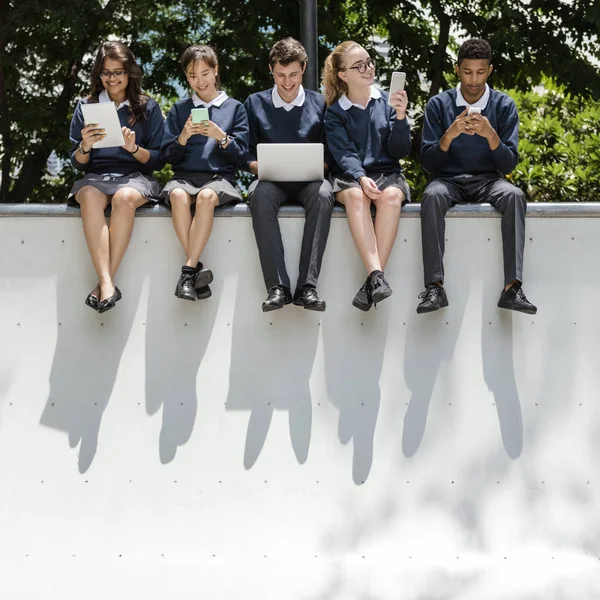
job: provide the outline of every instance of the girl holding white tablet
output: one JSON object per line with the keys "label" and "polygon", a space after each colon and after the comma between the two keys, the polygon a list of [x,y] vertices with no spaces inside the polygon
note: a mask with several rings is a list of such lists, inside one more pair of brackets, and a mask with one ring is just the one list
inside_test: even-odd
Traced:
{"label": "girl holding white tablet", "polygon": [[[402,204],[410,200],[410,191],[398,161],[409,154],[411,146],[410,129],[406,116],[407,96],[405,91],[394,92],[388,106],[388,94],[373,87],[375,66],[367,51],[355,42],[347,41],[336,47],[326,60],[323,72],[324,95],[328,108],[323,119],[328,146],[335,160],[331,180],[337,200],[345,206],[348,221],[353,238],[368,274],[367,279],[354,298],[351,304],[364,311],[391,295],[392,291],[384,276],[383,272],[396,238]],[[376,206],[375,225],[371,216],[371,202]]]}
{"label": "girl holding white tablet", "polygon": [[[113,308],[122,295],[114,279],[131,237],[136,209],[149,201],[157,201],[160,189],[151,174],[163,166],[160,156],[160,144],[164,130],[164,119],[157,103],[141,91],[142,71],[128,47],[116,41],[102,43],[97,53],[91,74],[91,88],[89,96],[81,100],[75,110],[70,128],[70,137],[73,144],[70,155],[72,164],[86,175],[75,183],[69,195],[80,205],[85,237],[94,267],[98,276],[98,284],[85,300],[86,305],[101,313]],[[125,144],[119,147],[94,148],[94,144],[104,139],[105,133],[98,124],[84,122],[81,106],[85,103],[113,102],[116,106]],[[112,208],[109,228],[104,215],[104,210],[111,203]]]}
{"label": "girl holding white tablet", "polygon": [[[213,278],[212,272],[198,262],[212,231],[215,206],[243,200],[235,181],[236,171],[248,147],[248,119],[243,105],[220,90],[217,55],[209,46],[198,45],[187,48],[180,59],[192,95],[177,102],[169,111],[161,151],[162,158],[173,166],[174,178],[165,185],[160,198],[171,206],[174,228],[186,256],[174,293],[178,298],[193,301],[211,296],[209,285]],[[192,204],[195,204],[195,213],[192,217]]]}

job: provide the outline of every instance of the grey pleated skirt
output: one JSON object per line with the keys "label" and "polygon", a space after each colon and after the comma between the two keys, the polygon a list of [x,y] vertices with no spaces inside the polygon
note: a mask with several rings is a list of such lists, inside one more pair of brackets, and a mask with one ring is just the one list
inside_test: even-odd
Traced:
{"label": "grey pleated skirt", "polygon": [[[403,203],[411,202],[410,189],[406,180],[400,172],[386,174],[376,173],[366,173],[367,177],[373,179],[377,185],[378,189],[382,191],[388,187],[393,186],[398,188],[404,193],[405,199]],[[345,179],[331,175],[329,178],[332,185],[334,194],[354,187],[359,188],[361,187],[357,181]]]}
{"label": "grey pleated skirt", "polygon": [[241,191],[237,185],[235,186],[227,179],[217,175],[212,175],[199,173],[198,175],[184,178],[180,177],[173,178],[164,186],[160,195],[160,200],[170,206],[169,196],[172,191],[177,188],[184,190],[194,199],[202,189],[209,189],[215,192],[219,200],[219,206],[235,202],[240,202],[243,200]]}
{"label": "grey pleated skirt", "polygon": [[150,202],[157,202],[160,194],[160,185],[152,176],[136,172],[135,173],[118,176],[117,175],[88,173],[81,179],[75,182],[68,196],[68,201],[71,203],[75,202],[74,195],[85,186],[94,187],[103,193],[110,196],[123,187],[130,187],[136,190]]}

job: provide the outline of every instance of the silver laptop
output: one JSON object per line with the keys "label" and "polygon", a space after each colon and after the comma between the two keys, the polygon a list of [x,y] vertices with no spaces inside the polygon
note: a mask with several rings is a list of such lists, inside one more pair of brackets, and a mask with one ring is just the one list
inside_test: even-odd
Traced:
{"label": "silver laptop", "polygon": [[298,182],[319,181],[324,179],[324,147],[322,143],[300,143],[296,144],[260,143],[257,146],[258,176],[259,181],[286,182]]}

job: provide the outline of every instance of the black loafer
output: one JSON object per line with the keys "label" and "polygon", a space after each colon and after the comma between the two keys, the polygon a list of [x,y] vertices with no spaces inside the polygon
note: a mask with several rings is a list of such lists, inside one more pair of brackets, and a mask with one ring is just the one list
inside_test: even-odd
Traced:
{"label": "black loafer", "polygon": [[[190,301],[196,301],[197,297],[196,291],[194,286],[195,272],[193,268],[191,268],[192,273],[183,270],[177,283],[174,295],[178,298]],[[184,267],[184,269],[188,269],[188,267]]]}
{"label": "black loafer", "polygon": [[448,307],[448,302],[446,292],[443,287],[434,283],[428,285],[425,291],[420,294],[418,298],[422,299],[417,308],[417,313],[422,314],[436,311],[444,307]]}
{"label": "black loafer", "polygon": [[86,298],[84,302],[85,304],[86,305],[96,311],[98,311],[98,309],[100,301],[98,297],[93,293],[95,291],[91,291]]}
{"label": "black loafer", "polygon": [[370,281],[368,277],[367,279],[359,290],[356,294],[352,301],[352,305],[361,310],[366,312],[369,311],[373,304],[373,300],[371,295],[370,286]]}
{"label": "black loafer", "polygon": [[278,285],[271,288],[265,301],[263,302],[262,307],[263,312],[268,312],[280,309],[285,305],[290,304],[292,301],[291,291],[287,288]]}
{"label": "black loafer", "polygon": [[[202,263],[198,262],[196,269],[196,273],[195,277],[194,286],[197,292],[201,289],[207,287],[214,279],[212,271],[204,268]],[[198,294],[198,300],[200,297]]]}
{"label": "black loafer", "polygon": [[517,283],[507,290],[502,292],[498,303],[498,307],[510,310],[521,312],[526,314],[533,315],[537,313],[537,307],[528,301],[522,289],[521,285]]}
{"label": "black loafer", "polygon": [[212,292],[209,286],[205,284],[205,286],[199,288],[197,287],[195,288],[196,294],[197,299],[200,300],[206,299],[212,296]]}
{"label": "black loafer", "polygon": [[103,313],[115,307],[116,303],[122,298],[122,294],[118,287],[115,286],[115,290],[112,296],[104,300],[100,301],[97,309],[99,313]]}
{"label": "black loafer", "polygon": [[316,289],[310,286],[302,286],[301,288],[297,289],[294,295],[293,302],[294,305],[301,306],[308,310],[310,310],[322,312],[326,310],[326,303],[317,296]]}

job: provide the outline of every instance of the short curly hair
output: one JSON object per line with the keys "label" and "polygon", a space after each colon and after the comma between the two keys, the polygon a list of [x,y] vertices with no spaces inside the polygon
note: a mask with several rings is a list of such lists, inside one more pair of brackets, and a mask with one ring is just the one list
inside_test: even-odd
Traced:
{"label": "short curly hair", "polygon": [[300,42],[291,37],[287,37],[275,43],[270,52],[269,57],[269,63],[271,67],[274,67],[277,62],[282,66],[287,66],[292,63],[298,61],[301,65],[305,65],[308,61],[308,57],[305,49]]}
{"label": "short curly hair", "polygon": [[463,60],[473,60],[482,59],[487,60],[491,65],[492,53],[491,46],[486,40],[480,39],[471,39],[466,41],[460,46],[458,54],[458,66],[462,63]]}

